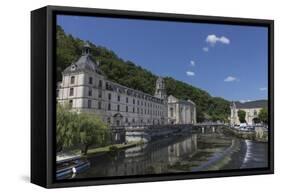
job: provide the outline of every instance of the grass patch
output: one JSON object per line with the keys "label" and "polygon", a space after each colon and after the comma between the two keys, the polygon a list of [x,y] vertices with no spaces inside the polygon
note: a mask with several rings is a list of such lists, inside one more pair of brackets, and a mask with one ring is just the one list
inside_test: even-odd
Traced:
{"label": "grass patch", "polygon": [[115,152],[119,150],[125,149],[127,148],[136,146],[141,144],[141,142],[129,142],[131,143],[123,144],[114,144],[102,147],[94,148],[88,150],[87,156],[109,152]]}

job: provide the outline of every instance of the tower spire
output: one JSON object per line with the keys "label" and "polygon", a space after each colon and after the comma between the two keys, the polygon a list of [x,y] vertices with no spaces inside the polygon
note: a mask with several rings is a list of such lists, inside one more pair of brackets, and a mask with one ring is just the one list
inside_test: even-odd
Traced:
{"label": "tower spire", "polygon": [[90,50],[91,50],[90,46],[88,42],[85,42],[82,49],[82,55],[90,55]]}
{"label": "tower spire", "polygon": [[161,99],[165,99],[167,98],[165,86],[164,80],[163,78],[159,76],[156,82],[156,85],[155,92],[154,96]]}

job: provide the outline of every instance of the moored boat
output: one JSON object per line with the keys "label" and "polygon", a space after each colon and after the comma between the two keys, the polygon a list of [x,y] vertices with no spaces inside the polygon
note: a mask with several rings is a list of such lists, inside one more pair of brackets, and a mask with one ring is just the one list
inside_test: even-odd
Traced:
{"label": "moored boat", "polygon": [[74,177],[79,173],[90,167],[90,163],[86,158],[81,156],[82,155],[64,155],[62,156],[57,156],[56,169],[56,179],[58,180],[72,178]]}

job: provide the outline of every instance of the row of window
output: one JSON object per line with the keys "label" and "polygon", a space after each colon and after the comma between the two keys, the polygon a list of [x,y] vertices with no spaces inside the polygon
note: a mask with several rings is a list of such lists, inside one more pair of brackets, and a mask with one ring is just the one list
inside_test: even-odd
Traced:
{"label": "row of window", "polygon": [[[138,108],[133,107],[132,110],[133,113],[153,115],[158,116],[162,116],[163,114],[162,112],[158,110],[154,110]],[[88,106],[88,108],[92,108],[92,100],[88,100],[87,108]],[[111,111],[112,109],[112,107],[110,103],[108,103],[107,108],[107,110]],[[100,100],[98,103],[98,109],[102,109],[102,103]],[[120,105],[117,105],[116,111],[120,112]],[[129,108],[130,107],[126,106],[126,112],[129,112]]]}
{"label": "row of window", "polygon": [[[70,80],[70,84],[74,84],[75,82],[75,76],[71,76]],[[87,83],[92,85],[93,83],[93,78],[91,77],[89,77],[88,81],[89,82]],[[99,81],[98,87],[101,88],[102,88],[103,82],[102,84],[102,80],[99,80]]]}
{"label": "row of window", "polygon": [[[149,96],[147,96],[143,94],[138,94],[134,93],[134,96],[137,97],[144,99],[153,101],[154,102],[160,103],[163,102],[159,99]],[[75,82],[75,76],[71,76],[70,80],[70,84],[74,84]],[[92,85],[93,83],[93,78],[91,77],[89,77],[88,82],[88,84]],[[98,87],[101,88],[103,87],[103,81],[101,80],[99,80]],[[111,90],[112,90],[112,89],[108,83],[107,81],[106,84],[106,89]],[[132,90],[127,90],[127,95],[131,95],[132,92],[133,94]],[[121,89],[117,89],[117,91],[119,91],[121,93],[123,93],[126,91],[121,92]]]}
{"label": "row of window", "polygon": [[[132,112],[135,113],[135,112],[139,114],[145,114],[158,116],[162,116],[163,114],[164,113],[158,110],[154,110],[140,109],[139,108],[135,109],[135,107],[133,107]],[[88,100],[87,103],[87,108],[92,108],[92,100]],[[98,103],[98,109],[102,109],[102,103],[100,100]],[[73,100],[69,100],[69,104],[72,109],[73,106]],[[112,110],[112,109],[110,102],[107,106],[107,110]],[[117,107],[116,111],[120,112],[120,105],[117,105]],[[130,107],[126,106],[126,112],[129,112],[129,108]]]}
{"label": "row of window", "polygon": [[[147,107],[146,106],[150,107],[159,108],[160,108],[160,105],[156,105],[152,103],[149,103],[133,99],[133,103],[135,105],[136,103],[139,107],[139,105]],[[69,92],[69,96],[73,96],[74,94],[74,88],[70,88]],[[92,91],[93,90],[89,88],[88,92],[88,96],[92,96],[93,95]],[[100,90],[98,90],[98,97],[101,98],[102,98],[102,91]],[[112,97],[111,93],[108,93],[108,100],[111,100],[112,98]],[[117,97],[117,101],[119,102],[121,101],[121,97],[119,94]],[[129,99],[127,96],[126,98],[126,103],[130,102],[129,101]]]}
{"label": "row of window", "polygon": [[[148,120],[150,119],[146,120],[141,119],[138,121],[136,120],[139,120],[134,118],[130,121],[132,122],[129,122],[129,118],[125,117],[127,118],[124,118],[124,121],[126,125],[135,124],[139,123],[140,124],[159,124],[161,123],[160,120]],[[109,124],[113,124],[118,126],[121,125],[121,121],[120,120],[116,120],[115,123],[113,123],[111,117],[108,117],[107,119],[107,123]]]}

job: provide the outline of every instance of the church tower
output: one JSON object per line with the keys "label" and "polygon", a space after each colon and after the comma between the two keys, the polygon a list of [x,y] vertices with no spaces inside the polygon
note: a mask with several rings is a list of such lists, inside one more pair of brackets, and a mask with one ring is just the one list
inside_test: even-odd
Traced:
{"label": "church tower", "polygon": [[157,81],[156,82],[156,87],[154,96],[158,98],[166,100],[167,98],[165,86],[164,79],[162,77],[158,77]]}

